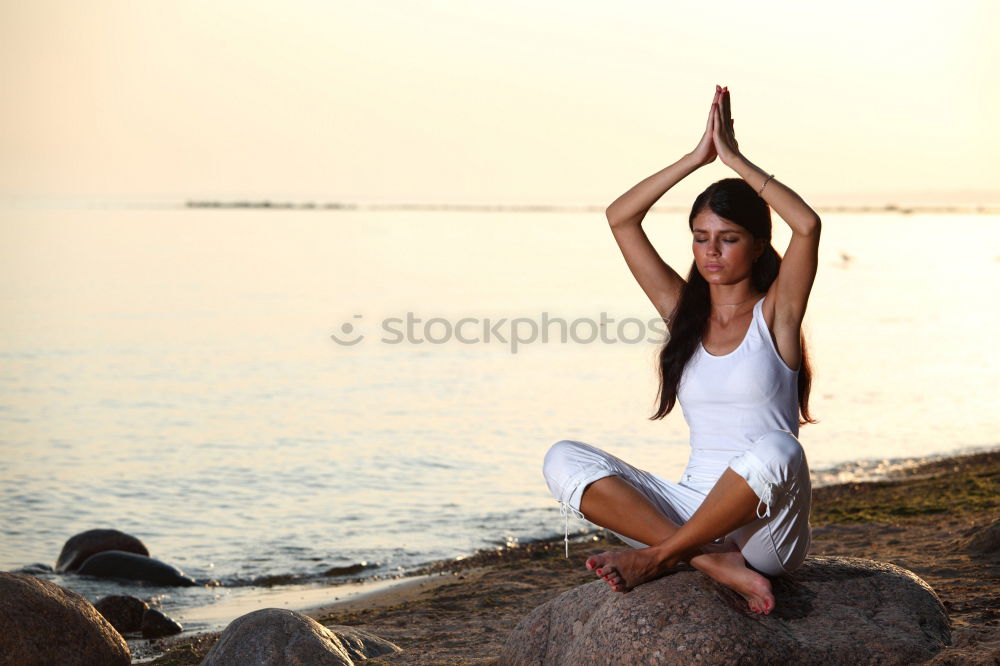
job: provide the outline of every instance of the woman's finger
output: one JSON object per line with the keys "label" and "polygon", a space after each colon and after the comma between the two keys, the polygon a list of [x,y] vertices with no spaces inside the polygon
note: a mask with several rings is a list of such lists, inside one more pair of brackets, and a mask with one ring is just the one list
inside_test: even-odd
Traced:
{"label": "woman's finger", "polygon": [[721,139],[721,130],[722,126],[721,109],[720,104],[713,104],[712,113],[712,133],[713,139],[717,144]]}
{"label": "woman's finger", "polygon": [[709,115],[708,126],[710,127],[712,119],[714,106],[720,102],[721,96],[721,89],[716,85],[717,90],[713,98],[712,108],[711,106]]}
{"label": "woman's finger", "polygon": [[715,107],[714,130],[713,137],[717,145],[719,144],[726,145],[733,142],[732,135],[723,117],[721,104]]}
{"label": "woman's finger", "polygon": [[723,121],[721,106],[715,106],[715,131],[713,134],[713,140],[716,146],[717,151],[721,155],[725,152],[738,151],[738,145],[731,127],[727,128]]}
{"label": "woman's finger", "polygon": [[717,154],[719,151],[719,145],[723,142],[722,133],[722,121],[721,108],[719,104],[712,104],[712,144],[715,148]]}
{"label": "woman's finger", "polygon": [[722,92],[722,98],[721,102],[722,112],[721,116],[724,122],[723,129],[733,141],[735,141],[734,124],[734,120],[731,115],[731,101],[728,89],[724,88]]}

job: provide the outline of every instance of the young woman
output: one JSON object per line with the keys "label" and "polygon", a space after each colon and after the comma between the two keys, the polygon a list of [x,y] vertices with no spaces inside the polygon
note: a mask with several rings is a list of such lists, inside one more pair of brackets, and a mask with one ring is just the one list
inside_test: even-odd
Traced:
{"label": "young woman", "polygon": [[[728,89],[717,87],[704,134],[694,151],[630,189],[606,209],[612,232],[634,277],[667,323],[670,336],[660,354],[659,408],[653,418],[663,418],[679,402],[691,431],[691,455],[680,484],[655,476],[585,443],[562,440],[549,448],[543,470],[554,497],[567,509],[615,533],[635,549],[607,552],[589,558],[586,565],[617,591],[624,592],[663,575],[682,560],[741,594],[755,613],[769,613],[776,603],[767,576],[793,571],[805,558],[810,542],[809,514],[811,494],[808,465],[797,436],[799,425],[808,422],[809,371],[800,329],[817,266],[820,221],[816,213],[794,192],[740,154],[734,133]],[[718,158],[741,177],[715,182],[696,199],[689,218],[694,259],[686,281],[660,258],[641,227],[645,214],[675,183]],[[771,207],[791,227],[792,235],[783,260],[771,246]]]}

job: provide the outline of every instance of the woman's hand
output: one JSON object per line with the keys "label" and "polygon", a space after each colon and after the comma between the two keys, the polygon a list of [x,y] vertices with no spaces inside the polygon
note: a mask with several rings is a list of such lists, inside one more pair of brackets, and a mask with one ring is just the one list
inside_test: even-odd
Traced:
{"label": "woman's hand", "polygon": [[705,132],[698,145],[690,154],[691,157],[699,167],[709,164],[715,160],[717,156],[717,151],[714,140],[713,131],[715,120],[715,111],[717,104],[722,100],[722,89],[717,85],[715,94],[708,118]]}
{"label": "woman's hand", "polygon": [[734,122],[731,115],[730,95],[727,86],[716,93],[716,100],[713,104],[712,117],[712,134],[714,150],[724,164],[732,167],[736,159],[740,157],[739,147],[734,132]]}

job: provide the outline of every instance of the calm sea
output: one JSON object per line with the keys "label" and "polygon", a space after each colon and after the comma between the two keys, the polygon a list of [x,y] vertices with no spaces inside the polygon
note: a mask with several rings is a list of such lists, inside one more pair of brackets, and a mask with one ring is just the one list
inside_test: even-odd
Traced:
{"label": "calm sea", "polygon": [[[54,561],[65,539],[82,530],[108,526],[136,535],[159,557],[199,579],[216,579],[228,586],[258,584],[266,577],[309,579],[333,567],[369,563],[365,573],[388,574],[423,562],[561,532],[561,521],[539,472],[547,446],[562,438],[584,440],[669,477],[679,476],[687,457],[687,430],[679,412],[660,422],[648,421],[655,394],[656,315],[629,273],[601,214],[418,211],[170,209],[153,210],[4,210],[0,216],[0,569]],[[987,215],[827,214],[824,219],[821,259],[806,324],[814,365],[813,412],[821,420],[800,433],[819,483],[883,472],[887,463],[998,445],[1000,361],[995,351],[1000,275],[1000,218]],[[691,262],[685,215],[654,212],[645,225],[666,260],[684,273]],[[170,592],[168,607],[181,608],[219,595],[200,589]],[[95,598],[111,589],[67,577],[54,578]],[[788,234],[780,227],[774,244],[782,251]]]}

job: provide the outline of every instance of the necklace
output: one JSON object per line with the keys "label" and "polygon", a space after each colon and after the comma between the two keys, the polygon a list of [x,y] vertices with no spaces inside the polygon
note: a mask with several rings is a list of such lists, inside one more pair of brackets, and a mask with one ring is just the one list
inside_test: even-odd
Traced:
{"label": "necklace", "polygon": [[720,304],[712,303],[712,307],[727,307],[738,306],[755,299],[757,296],[753,296],[742,301],[737,303],[727,304]]}

